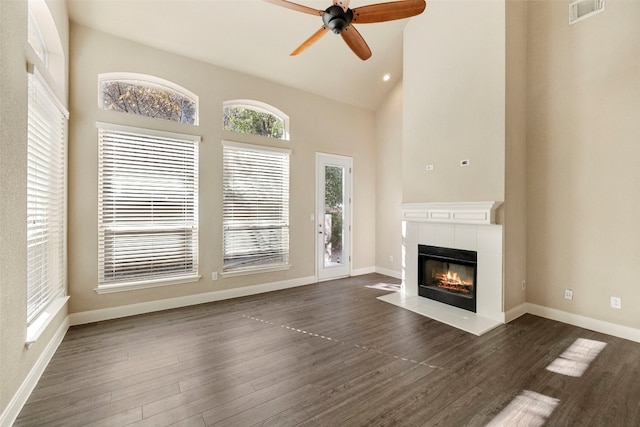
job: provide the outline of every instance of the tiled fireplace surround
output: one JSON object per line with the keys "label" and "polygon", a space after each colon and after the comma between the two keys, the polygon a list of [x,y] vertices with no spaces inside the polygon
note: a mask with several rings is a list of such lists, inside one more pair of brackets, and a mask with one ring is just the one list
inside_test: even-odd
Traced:
{"label": "tiled fireplace surround", "polygon": [[[503,227],[495,223],[495,211],[502,202],[452,202],[450,203],[433,203],[403,204],[403,280],[401,292],[383,296],[379,299],[477,335],[481,335],[506,321],[503,309]],[[418,244],[477,251],[477,309],[475,313],[425,298],[418,295]]]}

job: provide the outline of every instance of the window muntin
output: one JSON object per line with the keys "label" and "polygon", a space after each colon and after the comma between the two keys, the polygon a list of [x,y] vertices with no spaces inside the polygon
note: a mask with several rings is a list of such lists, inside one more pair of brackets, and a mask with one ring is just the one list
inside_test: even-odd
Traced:
{"label": "window muntin", "polygon": [[27,197],[27,322],[30,326],[52,301],[65,293],[66,281],[66,232],[65,228],[66,208],[66,132],[68,114],[57,99],[38,70],[33,67],[28,77]]}
{"label": "window muntin", "polygon": [[255,270],[288,266],[289,254],[289,169],[290,151],[226,142],[223,148],[223,272]]}
{"label": "window muntin", "polygon": [[147,117],[195,125],[198,125],[198,97],[194,94],[179,86],[167,81],[151,76],[128,73],[109,73],[99,75],[100,108],[104,110],[110,110]]}
{"label": "window muntin", "polygon": [[245,134],[250,134],[279,139],[284,140],[289,140],[289,117],[281,111],[272,106],[258,101],[250,100],[236,100],[225,102],[223,106],[223,129],[229,131]]}
{"label": "window muntin", "polygon": [[173,279],[180,280],[191,279],[198,274],[198,151],[199,137],[104,124],[98,124],[99,130],[99,203],[98,208],[99,230],[99,278],[98,289],[123,288],[144,283],[155,283]]}

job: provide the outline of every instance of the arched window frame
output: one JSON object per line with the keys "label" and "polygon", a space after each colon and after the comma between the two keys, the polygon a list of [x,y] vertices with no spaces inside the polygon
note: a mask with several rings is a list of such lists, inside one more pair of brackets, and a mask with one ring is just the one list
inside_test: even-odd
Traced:
{"label": "arched window frame", "polygon": [[[50,11],[44,0],[28,0],[28,41],[35,54],[34,60],[56,94],[59,99],[66,100],[66,61],[61,39]],[[38,59],[41,63],[37,64]]]}
{"label": "arched window frame", "polygon": [[223,102],[223,117],[224,115],[224,110],[228,107],[242,107],[251,110],[272,115],[283,121],[284,127],[283,135],[281,140],[290,141],[290,132],[289,128],[290,124],[290,120],[289,116],[279,109],[267,103],[255,100],[247,99],[237,99],[235,100],[230,100]]}
{"label": "arched window frame", "polygon": [[44,37],[40,28],[40,26],[33,10],[32,2],[29,2],[28,9],[28,41],[38,57],[39,57],[46,68],[48,65],[48,53]]}
{"label": "arched window frame", "polygon": [[98,75],[98,108],[105,110],[103,95],[103,84],[106,82],[119,81],[131,84],[136,84],[176,93],[194,102],[195,106],[195,114],[193,126],[199,126],[199,99],[198,95],[179,85],[170,81],[151,75],[127,72],[113,72],[111,73],[102,73]]}

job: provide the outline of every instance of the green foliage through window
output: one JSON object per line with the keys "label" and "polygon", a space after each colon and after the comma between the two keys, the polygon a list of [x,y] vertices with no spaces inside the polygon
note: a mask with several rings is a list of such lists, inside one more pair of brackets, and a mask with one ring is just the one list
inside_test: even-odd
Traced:
{"label": "green foliage through window", "polygon": [[280,139],[287,139],[284,119],[272,113],[257,107],[247,105],[232,104],[224,106],[223,113],[223,126],[225,130],[246,134],[251,134]]}

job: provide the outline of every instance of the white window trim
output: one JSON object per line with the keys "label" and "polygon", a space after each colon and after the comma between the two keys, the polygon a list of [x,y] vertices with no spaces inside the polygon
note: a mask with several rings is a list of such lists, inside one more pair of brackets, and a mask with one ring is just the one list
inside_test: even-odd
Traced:
{"label": "white window trim", "polygon": [[114,131],[141,133],[161,137],[171,138],[188,139],[196,143],[200,143],[202,140],[200,136],[191,134],[164,131],[153,129],[129,126],[105,122],[96,122],[96,128]]}
{"label": "white window trim", "polygon": [[[248,99],[236,99],[236,100],[223,101],[223,109],[226,107],[242,107],[264,113],[271,114],[283,120],[284,124],[284,128],[283,137],[278,140],[284,141],[290,141],[290,120],[289,116],[277,108],[264,102]],[[277,140],[279,139],[273,138],[271,138]]]}
{"label": "white window trim", "polygon": [[26,349],[28,349],[36,342],[58,314],[62,311],[70,297],[68,296],[62,296],[54,299],[36,319],[32,324],[27,327],[27,332],[25,342]]}
{"label": "white window trim", "polygon": [[171,277],[171,278],[132,282],[127,282],[110,285],[104,285],[93,289],[98,294],[106,294],[137,290],[147,289],[168,286],[198,282],[202,276],[198,275],[184,275],[186,276]]}
{"label": "white window trim", "polygon": [[283,153],[290,155],[293,153],[291,149],[276,147],[251,144],[237,142],[225,140],[222,140],[222,147],[232,147],[241,149],[249,151],[255,151],[260,152],[269,151]]}
{"label": "white window trim", "polygon": [[230,271],[222,272],[219,274],[224,278],[230,278],[250,275],[260,273],[265,273],[283,271],[289,270],[293,266],[290,264],[285,265],[266,267],[258,267],[238,269]]}
{"label": "white window trim", "polygon": [[[187,275],[177,276],[147,280],[124,282],[102,285],[93,289],[97,294],[105,294],[161,287],[182,284],[193,283],[199,281],[202,276],[198,274],[189,274]],[[140,133],[153,136],[189,140],[195,143],[201,143],[201,136],[195,135],[163,131],[152,129],[128,126],[102,122],[96,122],[96,128],[113,131]],[[198,234],[200,230],[198,226]]]}

